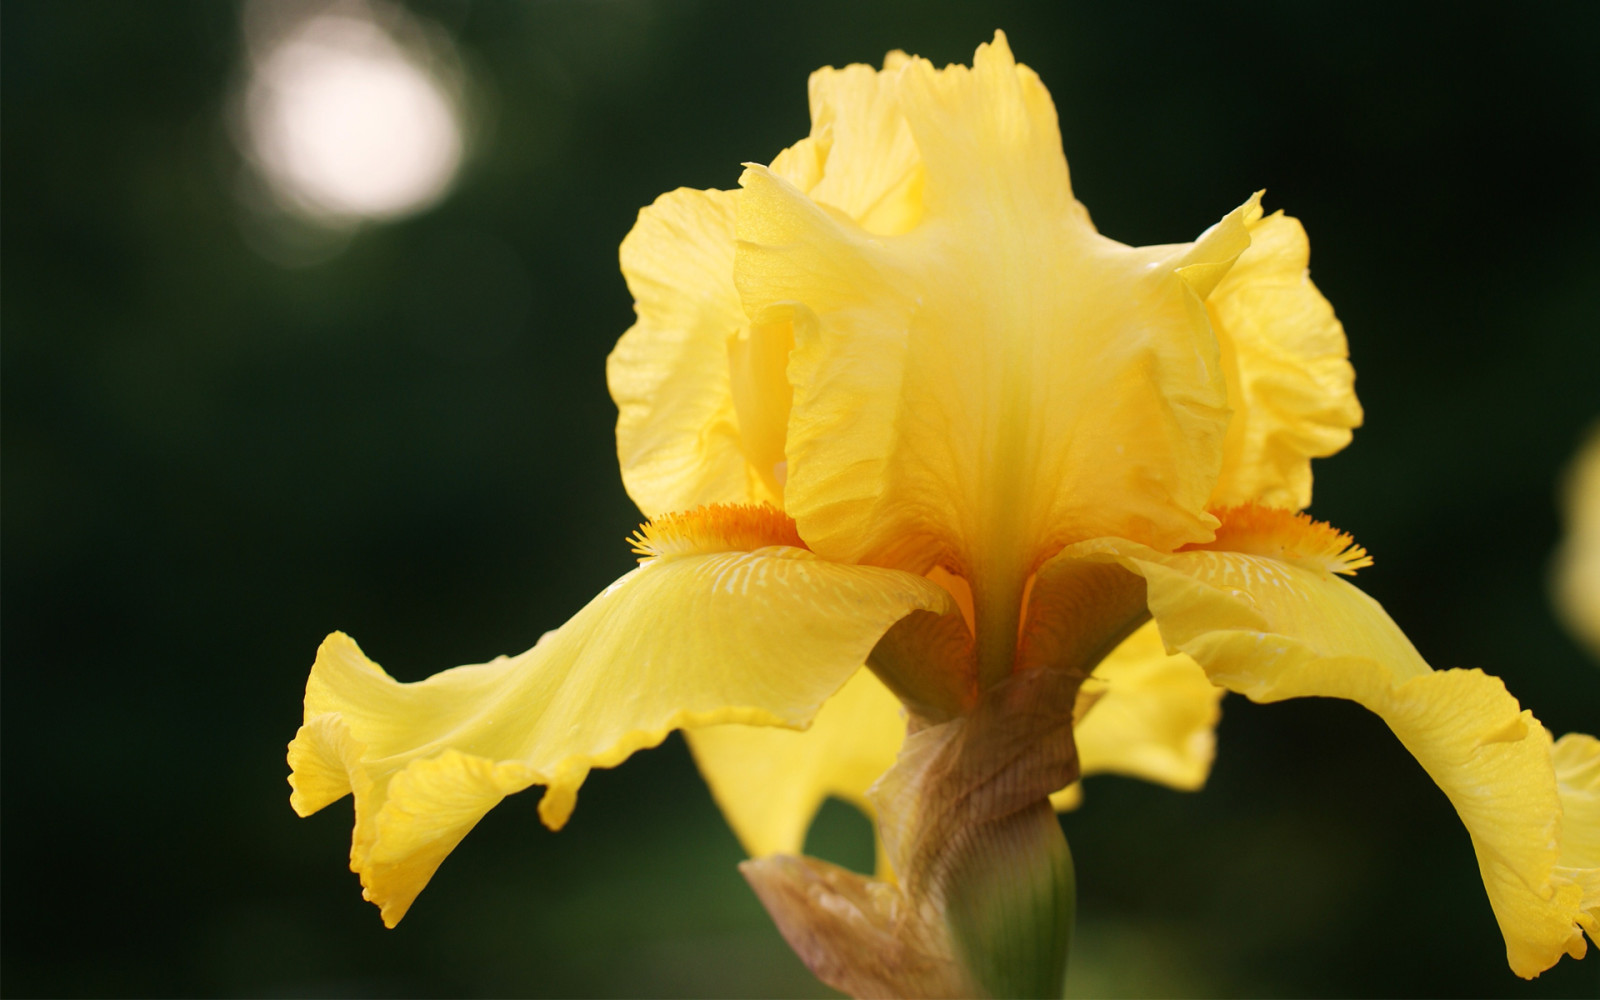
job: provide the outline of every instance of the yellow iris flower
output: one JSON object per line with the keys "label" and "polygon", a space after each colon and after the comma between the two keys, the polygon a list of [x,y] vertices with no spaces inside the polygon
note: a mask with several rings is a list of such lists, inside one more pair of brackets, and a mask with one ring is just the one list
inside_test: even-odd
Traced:
{"label": "yellow iris flower", "polygon": [[[1371,561],[1343,535],[1296,512],[1310,503],[1310,460],[1342,449],[1361,418],[1341,325],[1307,277],[1308,244],[1299,222],[1248,200],[1190,243],[1131,248],[1099,235],[1072,193],[1051,97],[998,34],[966,68],[892,54],[882,68],[823,69],[811,77],[812,133],[765,166],[747,166],[737,191],[674,190],[642,211],[620,254],[639,317],[608,360],[624,484],[650,521],[634,539],[642,563],[524,654],[398,684],[340,633],[322,643],[307,686],[304,723],[290,746],[292,805],[303,816],[354,793],[353,868],[389,926],[399,921],[446,855],[503,796],[542,784],[541,819],[559,829],[586,775],[683,729],[719,804],[752,856],[794,855],[821,800],[836,794],[876,812],[885,848],[875,881],[788,857],[753,863],[749,877],[812,968],[846,989],[908,992],[947,973],[948,947],[915,952],[883,914],[960,901],[924,870],[952,822],[925,796],[951,731],[986,732],[995,768],[983,781],[1072,806],[1078,774],[1113,770],[1188,789],[1204,783],[1223,690],[1264,702],[1311,696],[1348,698],[1379,714],[1454,804],[1469,833],[1513,972],[1531,978],[1600,932],[1600,740],[1576,733],[1557,741],[1489,674],[1430,668],[1377,604],[1341,578]],[[878,981],[799,940],[836,933],[882,937],[903,978]],[[795,899],[828,894],[849,917],[842,931]],[[1018,785],[993,776],[1049,757]]]}

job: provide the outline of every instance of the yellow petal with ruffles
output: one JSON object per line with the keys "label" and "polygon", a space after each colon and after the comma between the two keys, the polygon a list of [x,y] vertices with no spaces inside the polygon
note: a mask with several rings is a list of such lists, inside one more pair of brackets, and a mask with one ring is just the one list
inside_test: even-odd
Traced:
{"label": "yellow petal with ruffles", "polygon": [[[635,300],[637,319],[608,358],[607,381],[618,408],[618,452],[625,486],[639,507],[650,516],[709,503],[771,503],[781,508],[790,389],[785,374],[792,338],[785,316],[753,324],[745,316],[733,284],[734,212],[740,192],[679,190],[664,195],[643,211],[620,249],[622,269]],[[902,232],[921,218],[921,158],[895,103],[892,78],[863,65],[816,71],[811,79],[812,134],[774,159],[772,170],[817,200],[877,233]]]}
{"label": "yellow petal with ruffles", "polygon": [[836,796],[872,813],[865,792],[894,762],[906,733],[906,719],[899,702],[869,670],[861,669],[818,713],[805,731],[729,724],[695,729],[686,733],[694,757],[716,800],[744,848],[752,857],[801,853],[813,817],[827,797]]}
{"label": "yellow petal with ruffles", "polygon": [[1506,942],[1509,965],[1518,976],[1533,977],[1553,965],[1563,953],[1580,958],[1586,948],[1577,922],[1584,889],[1557,868],[1562,854],[1562,807],[1548,732],[1508,694],[1500,680],[1476,670],[1432,670],[1375,601],[1286,545],[1287,559],[1254,552],[1201,550],[1167,554],[1121,540],[1095,540],[1064,551],[1058,559],[1112,560],[1146,580],[1148,605],[1168,649],[1193,656],[1215,683],[1263,703],[1295,697],[1337,697],[1353,700],[1381,717],[1449,798],[1468,829],[1490,902]]}
{"label": "yellow petal with ruffles", "polygon": [[1082,689],[1093,700],[1083,718],[1076,723],[1074,732],[1082,774],[1116,773],[1185,790],[1197,790],[1205,784],[1215,753],[1215,728],[1220,718],[1220,703],[1224,693],[1189,656],[1167,653],[1153,621],[1137,630],[1097,667]]}
{"label": "yellow petal with ruffles", "polygon": [[[1128,535],[1166,547],[1209,536],[1213,523],[1203,509],[1219,466],[1228,414],[1218,352],[1201,300],[1248,242],[1242,208],[1191,246],[1130,248],[1099,236],[1071,192],[1053,106],[1038,77],[1015,61],[1001,36],[979,50],[972,70],[909,59],[897,74],[900,109],[923,159],[923,216],[908,233],[885,237],[853,224],[769,170],[752,167],[742,180],[735,277],[749,316],[793,310],[795,343],[788,374],[795,390],[789,430],[785,503],[810,545],[830,558],[924,571],[940,563],[972,581],[982,619],[1017,621],[1022,583],[1034,565],[1066,542],[1104,534]],[[990,580],[1009,594],[986,598]]]}
{"label": "yellow petal with ruffles", "polygon": [[1310,459],[1334,454],[1348,444],[1362,417],[1344,332],[1332,309],[1308,277],[1309,245],[1300,222],[1281,213],[1249,220],[1250,245],[1207,299],[1207,308],[1221,347],[1233,417],[1227,432],[1221,476],[1211,494],[1211,508],[1253,503],[1299,510],[1311,501]]}
{"label": "yellow petal with ruffles", "polygon": [[733,395],[729,345],[747,325],[732,281],[735,192],[679,190],[664,195],[643,211],[620,248],[622,269],[635,302],[637,321],[621,338],[607,360],[607,381],[618,409],[617,446],[624,486],[647,517],[708,503],[777,502],[782,493],[770,468],[764,470],[746,457]]}
{"label": "yellow petal with ruffles", "polygon": [[672,729],[728,723],[805,727],[823,702],[851,678],[884,631],[911,610],[955,611],[946,592],[920,577],[889,570],[831,564],[802,549],[774,546],[748,551],[697,552],[651,559],[607,589],[567,623],[520,656],[449,670],[414,684],[397,683],[339,632],[322,644],[307,687],[304,724],[290,747],[292,806],[304,816],[353,791],[357,802],[351,864],[388,925],[398,922],[438,865],[480,818],[506,795],[539,783],[547,786],[539,814],[552,829],[565,823],[589,769],[616,765],[636,750],[657,745]]}
{"label": "yellow petal with ruffles", "polygon": [[775,160],[771,168],[820,204],[831,206],[873,234],[890,235],[906,232],[921,219],[923,175],[920,154],[898,104],[897,69],[908,60],[902,53],[889,56],[884,73],[858,63],[841,69],[825,68],[812,74],[809,83],[812,123],[811,138],[817,159],[814,183],[805,172],[786,173],[784,160]]}

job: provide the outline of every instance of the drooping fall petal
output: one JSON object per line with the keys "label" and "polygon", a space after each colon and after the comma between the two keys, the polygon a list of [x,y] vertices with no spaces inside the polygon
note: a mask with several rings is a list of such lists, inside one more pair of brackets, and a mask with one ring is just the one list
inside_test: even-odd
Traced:
{"label": "drooping fall petal", "polygon": [[1563,953],[1580,958],[1585,949],[1578,923],[1584,888],[1561,871],[1563,810],[1548,732],[1507,693],[1501,681],[1477,670],[1432,670],[1375,601],[1334,575],[1351,567],[1350,555],[1328,554],[1340,537],[1325,527],[1284,513],[1256,510],[1233,532],[1226,512],[1220,536],[1247,551],[1207,549],[1166,554],[1123,540],[1096,540],[1064,551],[1058,559],[1111,560],[1145,579],[1149,607],[1168,649],[1193,656],[1214,682],[1261,703],[1308,696],[1347,698],[1378,714],[1450,799],[1468,830],[1491,903],[1506,942],[1509,965],[1519,976],[1532,977],[1553,965]]}
{"label": "drooping fall petal", "polygon": [[700,728],[685,733],[694,757],[716,800],[744,848],[752,857],[801,853],[811,821],[826,798],[834,795],[872,814],[866,791],[894,762],[906,733],[906,718],[899,702],[869,670],[861,669],[818,711],[810,727],[802,731],[761,726],[725,725]]}
{"label": "drooping fall petal", "polygon": [[616,765],[636,750],[656,745],[673,729],[727,723],[804,727],[824,701],[850,679],[884,630],[913,609],[951,610],[946,592],[922,578],[890,570],[829,564],[804,549],[775,546],[746,551],[700,551],[681,532],[662,541],[688,550],[647,560],[523,655],[447,671],[413,685],[396,683],[341,633],[323,643],[307,686],[304,724],[290,747],[292,805],[304,816],[353,791],[357,809],[351,863],[390,926],[399,920],[442,860],[482,816],[506,795],[538,783],[547,786],[539,814],[554,829],[565,823],[589,769]]}
{"label": "drooping fall petal", "polygon": [[1218,508],[1251,503],[1294,509],[1305,508],[1311,501],[1310,459],[1334,454],[1351,441],[1351,429],[1361,424],[1362,412],[1353,390],[1354,379],[1343,328],[1308,275],[1309,245],[1299,221],[1279,213],[1260,219],[1259,210],[1248,221],[1250,244],[1207,299],[1207,309],[1220,344],[1233,416],[1227,431],[1221,475],[1213,491],[1209,506]]}

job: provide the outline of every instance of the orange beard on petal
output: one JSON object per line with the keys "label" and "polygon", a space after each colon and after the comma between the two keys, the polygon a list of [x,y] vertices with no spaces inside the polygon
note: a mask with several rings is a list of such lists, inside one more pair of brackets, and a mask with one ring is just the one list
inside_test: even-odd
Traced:
{"label": "orange beard on petal", "polygon": [[1266,556],[1308,568],[1347,576],[1373,564],[1372,558],[1351,536],[1302,512],[1250,504],[1209,511],[1221,522],[1212,541],[1185,545],[1177,551],[1214,550]]}
{"label": "orange beard on petal", "polygon": [[665,514],[642,525],[627,539],[633,551],[644,558],[672,555],[704,554],[728,551],[749,551],[770,546],[808,547],[799,535],[794,520],[778,509],[768,504],[719,504],[701,505],[688,511]]}

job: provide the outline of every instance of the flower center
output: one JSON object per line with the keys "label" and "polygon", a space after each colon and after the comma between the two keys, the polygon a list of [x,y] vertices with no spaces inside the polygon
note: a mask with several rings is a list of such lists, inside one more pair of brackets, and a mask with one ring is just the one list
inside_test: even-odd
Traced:
{"label": "flower center", "polygon": [[627,539],[633,551],[645,559],[662,556],[700,554],[730,551],[749,551],[775,545],[808,548],[798,534],[794,520],[780,510],[768,504],[711,504],[697,507],[688,511],[665,514],[642,525]]}
{"label": "flower center", "polygon": [[1214,549],[1266,556],[1318,571],[1349,575],[1374,563],[1362,546],[1356,544],[1351,536],[1302,512],[1254,505],[1245,505],[1210,511],[1222,522],[1213,541],[1182,546],[1179,551]]}

